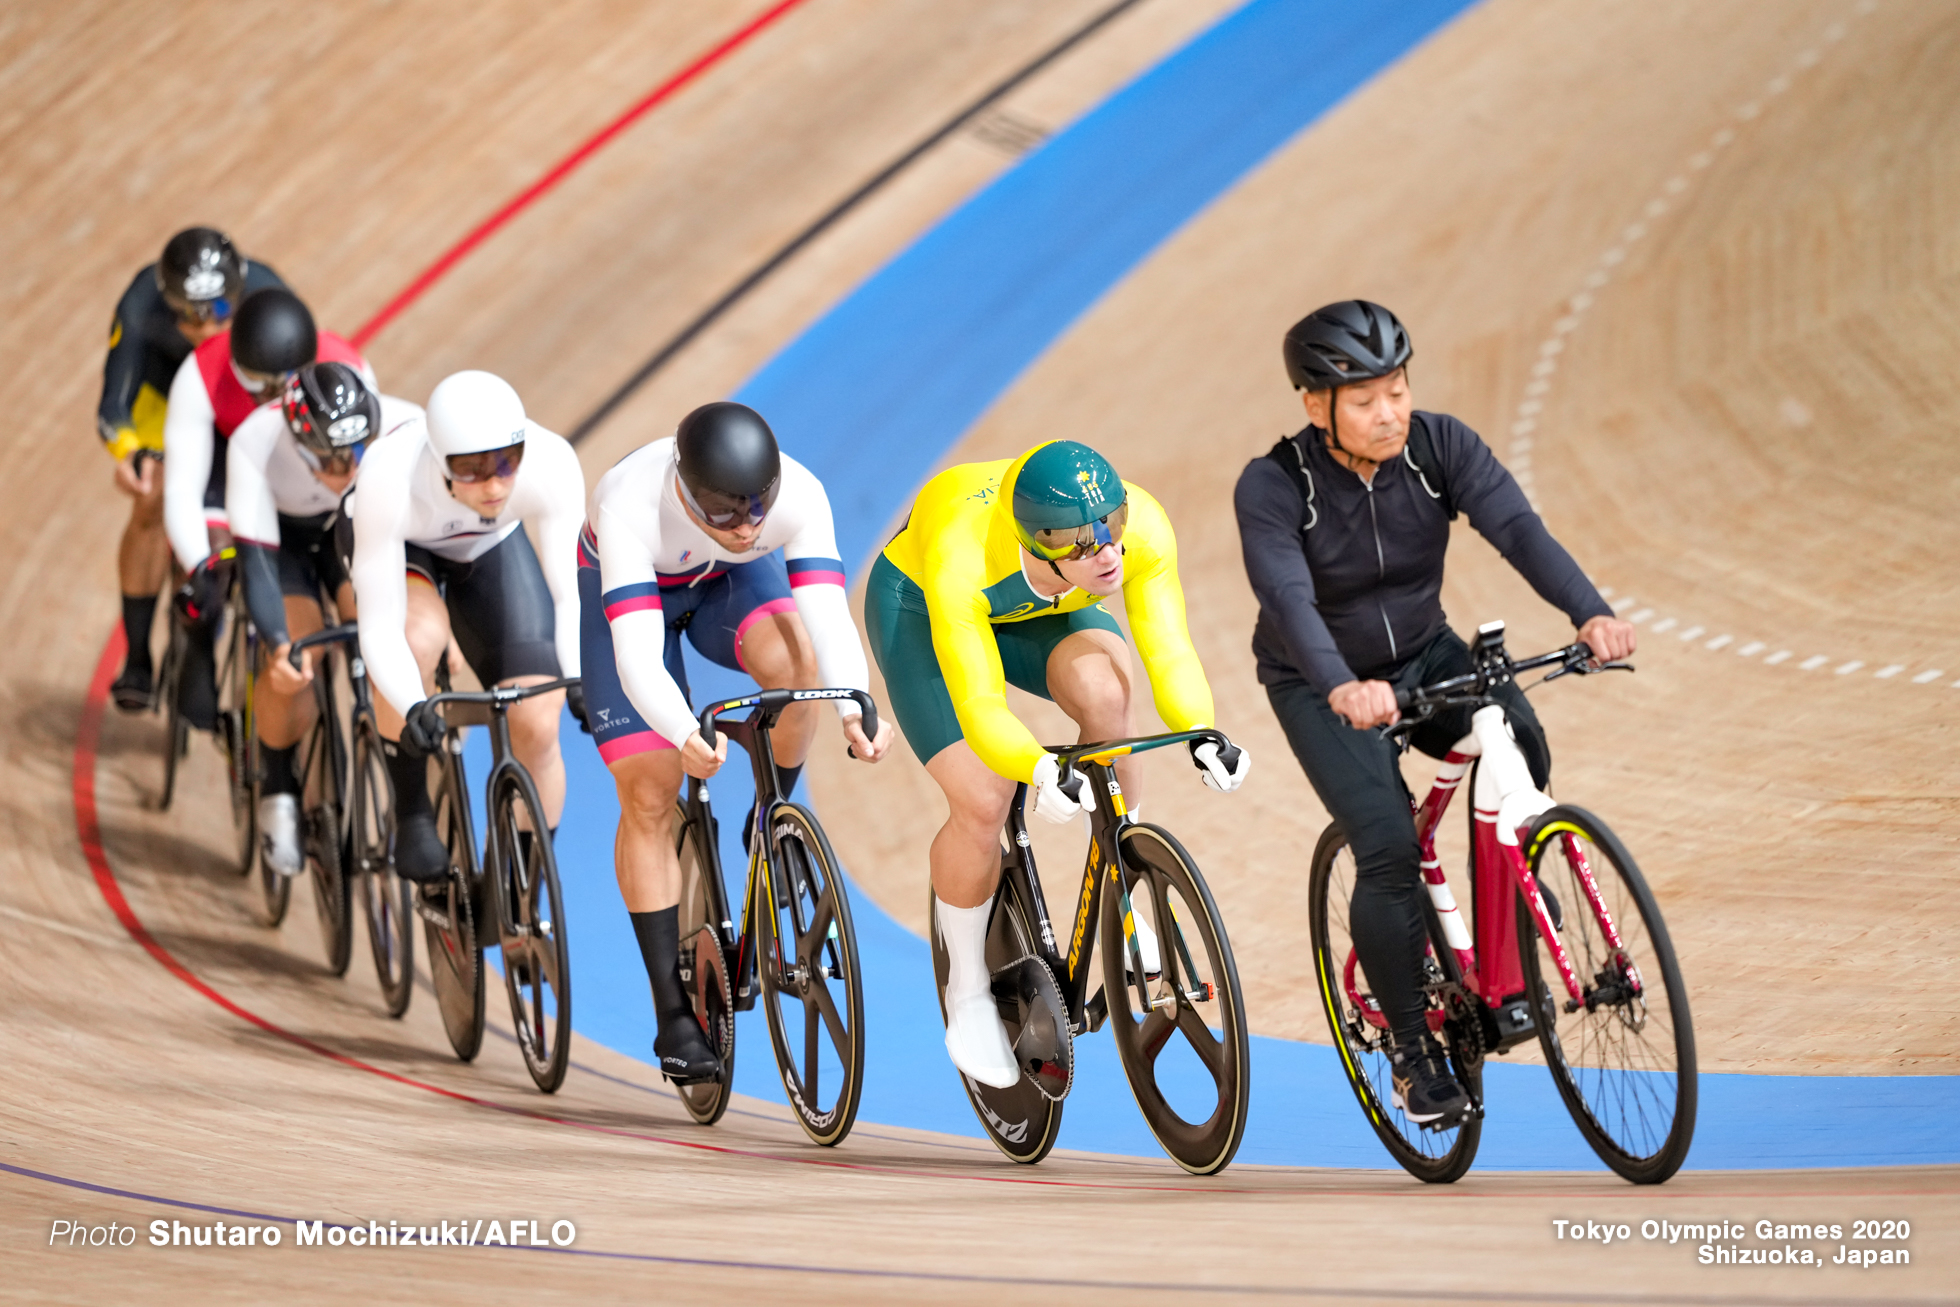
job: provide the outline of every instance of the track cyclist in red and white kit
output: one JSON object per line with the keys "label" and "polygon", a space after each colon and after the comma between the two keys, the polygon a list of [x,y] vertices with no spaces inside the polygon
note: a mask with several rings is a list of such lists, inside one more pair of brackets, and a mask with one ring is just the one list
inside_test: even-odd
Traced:
{"label": "track cyclist in red and white kit", "polygon": [[375,438],[423,415],[420,406],[372,391],[354,367],[323,361],[300,368],[285,388],[281,404],[258,407],[231,435],[227,446],[226,506],[249,610],[267,653],[256,684],[254,713],[261,750],[259,824],[266,863],[283,875],[296,876],[303,867],[299,828],[301,779],[295,769],[296,746],[312,724],[317,702],[306,691],[314,676],[315,654],[310,650],[297,671],[287,659],[291,643],[323,626],[323,595],[332,599],[341,621],[355,618],[353,593],[332,537],[332,520]]}
{"label": "track cyclist in red and white kit", "polygon": [[[514,388],[489,372],[463,370],[442,380],[429,397],[425,418],[411,419],[374,444],[343,520],[352,524],[351,573],[359,609],[360,639],[395,794],[396,868],[408,880],[435,884],[448,875],[449,855],[435,823],[425,760],[445,738],[444,720],[427,701],[439,663],[452,638],[483,686],[530,685],[580,673],[576,547],[586,505],[583,473],[573,449],[562,437],[530,421]],[[565,799],[565,775],[558,739],[561,692],[520,701],[508,711],[513,750],[533,777],[554,833]],[[525,527],[535,530],[539,548],[534,549]],[[583,714],[575,692],[572,712]]]}
{"label": "track cyclist in red and white kit", "polygon": [[[585,701],[596,743],[616,782],[621,812],[616,848],[617,877],[649,975],[657,1016],[656,1052],[662,1071],[679,1083],[719,1079],[724,1073],[686,998],[677,968],[680,875],[671,823],[684,774],[712,777],[727,756],[726,736],[712,750],[704,743],[690,702],[681,649],[682,632],[710,661],[751,674],[762,688],[868,687],[867,661],[849,612],[830,505],[823,486],[809,470],[783,454],[763,417],[741,404],[718,401],[689,412],[673,437],[654,441],[622,459],[596,485],[579,551]],[[785,793],[795,787],[821,708],[811,702],[784,711],[774,745]],[[892,727],[882,721],[875,739],[865,738],[857,705],[838,700],[845,733],[856,756],[876,762],[889,748]]]}
{"label": "track cyclist in red and white kit", "polygon": [[178,603],[190,633],[179,704],[189,724],[206,731],[214,726],[216,709],[214,625],[230,583],[231,539],[225,516],[226,441],[256,407],[278,401],[294,370],[319,358],[354,365],[372,385],[372,371],[351,344],[331,332],[318,332],[306,305],[285,288],[255,290],[240,304],[229,329],[202,342],[181,365],[172,383],[164,429],[164,523],[175,558],[189,576]]}

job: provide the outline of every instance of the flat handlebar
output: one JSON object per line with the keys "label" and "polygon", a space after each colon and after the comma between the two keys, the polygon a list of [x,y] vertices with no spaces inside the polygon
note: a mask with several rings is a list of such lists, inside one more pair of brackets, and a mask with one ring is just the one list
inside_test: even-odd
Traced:
{"label": "flat handlebar", "polygon": [[1396,707],[1406,715],[1424,717],[1443,707],[1477,706],[1487,701],[1493,688],[1514,681],[1517,674],[1543,667],[1557,667],[1543,679],[1548,680],[1571,674],[1588,675],[1606,671],[1634,671],[1633,664],[1623,661],[1599,662],[1589,646],[1580,641],[1545,654],[1514,660],[1503,649],[1500,632],[1496,641],[1487,645],[1481,642],[1472,651],[1472,658],[1479,664],[1476,670],[1423,686],[1395,690]]}
{"label": "flat handlebar", "polygon": [[868,740],[875,740],[879,724],[875,705],[869,694],[860,690],[845,688],[819,688],[815,689],[771,689],[708,705],[699,714],[699,728],[704,743],[711,749],[717,747],[719,738],[713,721],[721,715],[751,707],[760,707],[766,712],[777,713],[797,702],[850,699],[858,704],[862,714],[860,728]]}
{"label": "flat handlebar", "polygon": [[533,697],[582,684],[582,677],[565,677],[539,684],[526,686],[498,687],[483,691],[473,692],[445,691],[428,697],[426,701],[437,708],[448,703],[504,706]]}

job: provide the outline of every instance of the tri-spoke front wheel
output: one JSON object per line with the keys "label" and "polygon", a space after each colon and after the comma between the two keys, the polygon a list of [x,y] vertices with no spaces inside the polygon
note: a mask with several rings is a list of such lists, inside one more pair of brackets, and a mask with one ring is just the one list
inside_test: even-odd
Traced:
{"label": "tri-spoke front wheel", "polygon": [[766,897],[758,906],[762,923],[758,962],[765,1013],[789,1101],[807,1135],[826,1147],[841,1142],[853,1125],[861,1094],[864,1056],[862,983],[847,895],[827,839],[813,817],[799,805],[780,802],[770,814],[772,856],[767,883],[753,891]]}
{"label": "tri-spoke front wheel", "polygon": [[509,767],[498,776],[492,796],[489,875],[496,877],[508,918],[501,926],[504,975],[520,1050],[533,1081],[543,1092],[554,1093],[563,1083],[568,1066],[572,1025],[568,940],[562,897],[551,837],[534,784],[521,768]]}
{"label": "tri-spoke front wheel", "polygon": [[676,1085],[677,1092],[690,1116],[699,1124],[712,1125],[724,1114],[731,1098],[735,1049],[735,1020],[727,959],[729,948],[723,929],[728,920],[725,893],[720,882],[720,864],[712,847],[713,833],[688,817],[686,805],[678,805],[675,817],[681,884],[678,923],[680,973],[696,1015],[725,1072],[720,1080]]}
{"label": "tri-spoke front wheel", "polygon": [[394,855],[393,791],[379,734],[372,720],[363,718],[356,731],[353,774],[353,833],[354,871],[360,875],[370,947],[386,1010],[391,1017],[401,1017],[408,1005],[413,983],[412,884],[396,874]]}
{"label": "tri-spoke front wheel", "polygon": [[[1114,1040],[1136,1099],[1151,1130],[1172,1159],[1193,1174],[1215,1174],[1231,1161],[1244,1136],[1249,1098],[1249,1044],[1238,977],[1225,928],[1203,878],[1177,840],[1156,826],[1139,824],[1122,829],[1122,893],[1105,892],[1101,917],[1104,987]],[[1125,898],[1138,934],[1144,974],[1138,977],[1125,928]]]}
{"label": "tri-spoke front wheel", "polygon": [[1567,1108],[1587,1141],[1610,1168],[1634,1183],[1659,1183],[1671,1177],[1685,1159],[1691,1143],[1697,1106],[1696,1055],[1685,986],[1658,906],[1626,848],[1598,818],[1578,807],[1560,805],[1541,816],[1526,846],[1529,865],[1542,888],[1550,890],[1563,918],[1556,930],[1582,993],[1573,1001],[1550,949],[1531,913],[1521,903],[1519,936],[1528,994],[1536,996],[1540,1044]]}
{"label": "tri-spoke front wheel", "polygon": [[437,774],[435,811],[438,829],[450,854],[451,874],[437,897],[425,900],[425,942],[432,985],[447,1037],[458,1058],[468,1062],[480,1051],[486,1016],[486,990],[481,926],[475,917],[468,879],[476,863],[461,757],[447,753],[433,761]]}
{"label": "tri-spoke front wheel", "polygon": [[[1369,987],[1354,948],[1348,917],[1357,873],[1353,852],[1337,825],[1327,827],[1314,853],[1309,886],[1312,942],[1316,977],[1342,1068],[1370,1124],[1395,1160],[1414,1176],[1429,1183],[1452,1183],[1469,1169],[1481,1140],[1482,1117],[1474,1114],[1450,1130],[1428,1130],[1409,1120],[1393,1100],[1390,1059],[1392,1041],[1383,1014]],[[1451,1048],[1451,1068],[1460,1075],[1478,1076],[1480,1068],[1465,1066]],[[1451,1033],[1446,1025],[1438,1037],[1447,1047]]]}

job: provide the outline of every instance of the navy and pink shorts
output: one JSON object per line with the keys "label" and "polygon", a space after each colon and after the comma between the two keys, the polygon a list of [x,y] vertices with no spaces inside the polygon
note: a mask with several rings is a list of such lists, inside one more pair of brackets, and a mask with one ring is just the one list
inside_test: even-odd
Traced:
{"label": "navy and pink shorts", "polygon": [[780,550],[745,564],[712,563],[702,571],[678,576],[659,575],[658,581],[605,589],[593,549],[582,539],[578,550],[581,615],[581,660],[586,708],[602,758],[609,764],[637,753],[679,747],[649,728],[628,699],[619,675],[609,620],[623,612],[657,609],[665,616],[664,666],[684,694],[692,700],[682,655],[682,632],[698,652],[724,668],[746,671],[741,659],[741,637],[752,624],[773,613],[794,611],[793,585],[804,583],[842,584],[843,564],[835,559],[798,559],[788,563]]}

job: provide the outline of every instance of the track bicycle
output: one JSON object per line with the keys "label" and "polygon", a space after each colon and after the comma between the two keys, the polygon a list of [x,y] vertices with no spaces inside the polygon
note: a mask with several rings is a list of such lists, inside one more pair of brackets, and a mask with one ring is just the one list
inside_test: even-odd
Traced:
{"label": "track bicycle", "polygon": [[[1472,708],[1473,730],[1447,752],[1427,797],[1415,806],[1429,947],[1423,964],[1428,1023],[1473,1102],[1469,1116],[1450,1129],[1420,1128],[1391,1103],[1390,1032],[1356,959],[1347,917],[1355,882],[1355,859],[1337,824],[1325,829],[1314,855],[1310,885],[1313,948],[1318,984],[1346,1076],[1374,1130],[1399,1164],[1423,1181],[1446,1184],[1463,1176],[1474,1159],[1483,1126],[1483,1060],[1536,1039],[1564,1103],[1588,1144],[1611,1169],[1634,1183],[1660,1183],[1679,1169],[1691,1144],[1697,1103],[1696,1056],[1685,984],[1657,904],[1624,844],[1592,813],[1539,792],[1492,691],[1529,670],[1552,668],[1541,681],[1632,666],[1598,662],[1584,643],[1516,661],[1506,653],[1503,622],[1482,626],[1470,650],[1473,671],[1396,695],[1405,717],[1383,731],[1405,749],[1414,727],[1444,708]],[[1434,846],[1441,818],[1467,772],[1471,775],[1471,925],[1465,926]]]}
{"label": "track bicycle", "polygon": [[[253,674],[260,643],[246,605],[242,580],[235,566],[213,636],[217,654],[217,714],[214,734],[225,763],[227,791],[237,842],[237,871],[243,877],[259,866],[256,804],[259,759],[253,705]],[[157,807],[166,812],[172,804],[179,764],[188,751],[191,725],[181,714],[180,698],[190,636],[174,603],[169,606],[169,637],[159,676],[156,703],[165,718],[164,774]],[[262,878],[278,874],[261,867],[261,885],[268,924],[277,925],[286,911],[284,891]]]}
{"label": "track bicycle", "polygon": [[[346,757],[345,781],[336,798],[325,777],[332,772],[333,740],[341,727],[329,687],[315,689],[322,696],[320,721],[310,734],[303,774],[307,779],[303,817],[306,855],[314,875],[324,930],[327,926],[324,885],[329,846],[337,853],[345,914],[340,935],[328,939],[329,961],[343,972],[351,947],[352,879],[359,878],[369,943],[387,1015],[399,1018],[408,1006],[413,984],[413,884],[396,873],[394,858],[394,797],[363,659],[358,652],[358,624],[348,623],[320,630],[293,642],[288,656],[297,669],[303,651],[320,645],[355,644],[345,661],[350,690],[350,708],[341,745]],[[316,688],[330,669],[325,660],[316,675]],[[313,788],[317,769],[322,788]],[[337,841],[327,837],[337,829]]]}
{"label": "track bicycle", "polygon": [[699,715],[702,740],[714,748],[719,716],[752,707],[747,719],[718,726],[750,755],[756,794],[753,823],[745,833],[749,862],[739,935],[730,913],[708,783],[692,776],[678,805],[675,837],[682,882],[679,916],[680,971],[705,1034],[723,1064],[721,1080],[676,1085],[684,1106],[697,1123],[712,1124],[725,1112],[732,1091],[736,1011],[750,1010],[761,1000],[786,1095],[802,1129],[819,1146],[841,1143],[853,1125],[861,1097],[864,1058],[862,977],[846,887],[837,859],[816,817],[783,790],[770,739],[783,711],[798,702],[851,699],[859,705],[866,738],[875,737],[879,723],[871,696],[854,689],[766,690],[709,705]]}
{"label": "track bicycle", "polygon": [[[1047,748],[1058,757],[1062,790],[1079,801],[1085,783],[1093,800],[1087,860],[1064,955],[1043,898],[1025,822],[1026,784],[1016,788],[985,947],[996,1002],[1023,1073],[1017,1084],[998,1090],[961,1075],[967,1096],[990,1140],[1008,1158],[1027,1165],[1040,1161],[1054,1146],[1073,1079],[1073,1039],[1110,1023],[1118,1054],[1145,1122],[1168,1155],[1191,1174],[1210,1175],[1228,1166],[1244,1136],[1249,1098],[1249,1044],[1239,980],[1224,924],[1196,863],[1171,833],[1127,814],[1113,760],[1183,742],[1215,742],[1223,765],[1235,769],[1239,752],[1219,730],[1200,729],[1125,740]],[[949,959],[934,919],[932,950],[942,1014]],[[1086,998],[1097,930],[1103,946],[1102,988]],[[1154,968],[1146,963],[1139,925],[1155,942]]]}
{"label": "track bicycle", "polygon": [[[431,977],[445,1031],[458,1057],[469,1062],[479,1052],[486,1018],[485,937],[502,950],[504,980],[521,1056],[534,1083],[546,1094],[561,1088],[569,1066],[572,1004],[567,924],[551,831],[533,778],[511,750],[508,709],[523,700],[580,684],[580,677],[562,678],[535,685],[464,693],[447,689],[447,660],[438,669],[438,692],[428,701],[442,710],[448,726],[441,749],[433,758],[436,820],[452,859],[448,880],[420,889],[415,909],[424,922]],[[492,759],[483,790],[489,830],[479,859],[463,757],[463,727],[475,724],[488,725]]]}
{"label": "track bicycle", "polygon": [[[351,625],[297,640],[289,660],[297,670],[303,648],[324,645],[311,685],[316,717],[299,741],[295,768],[300,781],[300,840],[303,863],[310,876],[327,964],[334,975],[344,975],[351,961],[353,933],[350,867],[352,863],[351,780],[349,739],[350,721],[342,718],[336,684],[341,659],[337,645],[351,641],[356,628]],[[366,688],[364,670],[357,655],[345,663],[350,685],[361,683],[350,699]],[[261,875],[277,875],[263,866]]]}

